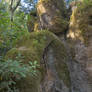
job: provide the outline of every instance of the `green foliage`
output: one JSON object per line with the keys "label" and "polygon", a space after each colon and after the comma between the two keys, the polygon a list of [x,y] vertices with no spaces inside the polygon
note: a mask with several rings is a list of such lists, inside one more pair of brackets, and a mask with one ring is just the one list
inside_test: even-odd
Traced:
{"label": "green foliage", "polygon": [[35,62],[34,60],[33,64],[30,60],[29,63],[30,64],[25,64],[25,65],[20,61],[16,60],[12,60],[8,59],[9,60],[3,61],[4,60],[0,61],[0,92],[2,91],[3,92],[19,92],[19,88],[18,90],[16,86],[17,84],[16,83],[22,79],[27,77],[28,75],[32,77],[33,76],[35,76],[37,72],[36,68],[40,67],[39,66],[36,60]]}
{"label": "green foliage", "polygon": [[[26,15],[22,12],[21,12],[18,10],[15,14],[13,23],[11,23],[9,11],[7,8],[8,6],[8,4],[2,1],[0,4],[0,49],[3,53],[5,49],[9,49],[13,47],[16,43],[16,42],[21,36],[26,34],[27,32],[27,26],[26,25],[27,19]],[[12,28],[11,26],[12,24]]]}
{"label": "green foliage", "polygon": [[21,80],[27,78],[25,77],[29,76],[31,77],[36,76],[37,72],[37,69],[39,66],[37,62],[37,61],[32,62],[28,60],[29,63],[28,64],[24,64],[21,60],[25,58],[19,54],[14,58],[16,59],[12,59],[14,60],[8,58],[7,60],[5,59],[3,59],[5,55],[6,51],[10,49],[16,45],[17,40],[19,40],[21,36],[26,36],[24,35],[28,34],[26,22],[27,22],[27,15],[24,14],[26,13],[19,11],[21,10],[17,10],[14,15],[14,20],[15,21],[11,22],[10,17],[10,12],[7,7],[8,7],[8,4],[4,2],[4,0],[1,1],[3,2],[0,2],[0,92],[19,92],[19,90],[16,85],[17,85],[17,82]]}

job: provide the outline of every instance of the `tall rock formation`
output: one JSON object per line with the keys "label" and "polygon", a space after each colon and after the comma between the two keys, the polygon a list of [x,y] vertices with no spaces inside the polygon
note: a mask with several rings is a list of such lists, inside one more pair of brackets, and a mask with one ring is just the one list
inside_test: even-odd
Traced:
{"label": "tall rock formation", "polygon": [[24,79],[18,82],[17,85],[16,85],[19,90],[19,92],[69,92],[71,89],[70,76],[68,68],[66,63],[68,60],[66,51],[64,46],[60,40],[52,33],[47,31],[43,31],[39,32],[34,32],[29,35],[30,36],[24,37],[17,43],[17,47],[12,49],[7,53],[6,58],[10,58],[15,60],[18,53],[22,53],[20,54],[25,58],[21,59],[21,60],[23,64],[28,64],[30,60],[32,62],[36,60],[40,66],[37,70],[37,76],[33,76],[29,75]]}
{"label": "tall rock formation", "polygon": [[43,29],[47,30],[52,31],[50,32],[57,33],[64,32],[67,27],[68,23],[66,16],[67,11],[66,13],[66,11],[65,4],[63,0],[39,0],[38,5],[37,3],[37,8],[38,20],[35,24],[34,30],[36,31],[39,30],[45,30]]}
{"label": "tall rock formation", "polygon": [[[71,17],[70,22],[70,27],[67,40],[61,39],[54,34],[61,33],[61,34],[66,30],[68,23],[67,25],[66,15],[66,11],[65,7],[64,2],[63,0],[40,0],[37,5],[37,7],[38,19],[32,18],[33,20],[31,27],[30,25],[31,21],[28,22],[30,22],[28,26],[30,31],[35,31],[37,32],[32,32],[28,35],[23,37],[18,42],[15,48],[11,49],[6,55],[6,59],[8,58],[15,59],[19,52],[24,58],[21,60],[23,64],[28,64],[30,60],[31,61],[35,61],[36,60],[40,66],[37,70],[37,76],[33,76],[33,77],[29,75],[25,78],[19,81],[18,81],[16,86],[19,90],[21,92],[92,92],[92,11],[92,1],[90,0],[87,2],[79,2],[77,7],[74,7]],[[36,15],[32,15],[32,17],[35,16]],[[48,29],[46,30],[43,29]]]}
{"label": "tall rock formation", "polygon": [[86,86],[87,91],[85,92],[90,92],[92,91],[91,87],[92,89],[92,84],[91,86],[92,80],[91,81],[92,77],[92,11],[91,13],[92,9],[92,2],[91,0],[87,1],[83,0],[85,1],[80,2],[78,5],[73,11],[70,22],[70,28],[68,36],[70,38],[69,42],[71,49],[72,47],[73,54],[73,56],[72,54],[74,60],[75,60],[81,65],[83,69],[86,74],[85,77],[88,79],[86,80],[88,83],[88,87]]}

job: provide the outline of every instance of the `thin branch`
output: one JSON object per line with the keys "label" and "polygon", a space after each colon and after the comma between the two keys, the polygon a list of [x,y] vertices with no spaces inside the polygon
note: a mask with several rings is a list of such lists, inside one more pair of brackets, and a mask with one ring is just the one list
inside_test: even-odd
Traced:
{"label": "thin branch", "polygon": [[21,1],[22,0],[18,0],[18,1],[15,7],[13,7],[12,11],[14,12],[17,8],[19,5]]}

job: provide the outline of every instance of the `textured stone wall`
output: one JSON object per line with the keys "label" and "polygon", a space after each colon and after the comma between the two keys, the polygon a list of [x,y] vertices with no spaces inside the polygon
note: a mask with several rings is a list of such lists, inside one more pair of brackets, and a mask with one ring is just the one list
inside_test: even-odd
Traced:
{"label": "textured stone wall", "polygon": [[[91,13],[92,9],[92,4],[91,6],[92,1],[90,0],[89,1],[88,3],[83,3],[85,2],[80,3],[79,6],[76,7],[73,11],[70,22],[70,27],[68,36],[70,40],[69,41],[70,47],[72,48],[73,54],[73,56],[72,54],[74,60],[78,61],[78,62],[82,67],[86,74],[88,85],[89,83],[89,89],[86,91],[88,92],[92,92],[89,90],[90,88],[92,91],[91,87],[92,89],[92,84],[91,86],[92,80],[91,81],[92,77],[92,11]],[[87,87],[86,88],[87,90]]]}
{"label": "textured stone wall", "polygon": [[63,0],[40,0],[37,5],[37,11],[39,20],[38,18],[39,31],[40,30],[46,29],[54,33],[57,33],[64,32],[68,24],[66,17],[66,11],[65,4]]}

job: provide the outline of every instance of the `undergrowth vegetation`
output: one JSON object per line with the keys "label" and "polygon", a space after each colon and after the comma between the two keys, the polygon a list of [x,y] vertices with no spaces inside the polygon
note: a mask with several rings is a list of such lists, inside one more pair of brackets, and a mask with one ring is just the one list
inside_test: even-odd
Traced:
{"label": "undergrowth vegetation", "polygon": [[24,64],[20,61],[22,60],[19,60],[20,56],[22,59],[22,55],[21,57],[20,54],[16,57],[16,60],[12,60],[12,59],[5,60],[2,58],[0,58],[0,92],[19,92],[19,90],[16,86],[18,81],[19,81],[25,78],[29,75],[30,77],[34,76],[38,76],[36,75],[37,73],[37,69],[35,69],[39,67],[39,63],[38,65],[37,61],[31,62],[30,60],[28,64]]}
{"label": "undergrowth vegetation", "polygon": [[27,28],[26,23],[27,19],[25,14],[23,12],[19,11],[15,14],[14,20],[15,21],[11,22],[10,17],[9,10],[7,9],[8,5],[7,3],[1,2],[0,5],[0,54],[3,53],[4,53],[9,49],[13,47],[16,43],[17,40],[23,35],[27,33]]}
{"label": "undergrowth vegetation", "polygon": [[19,92],[19,89],[15,86],[17,85],[17,81],[19,81],[25,78],[29,75],[32,77],[32,76],[36,76],[37,70],[36,68],[39,67],[39,63],[38,65],[37,61],[27,61],[30,63],[26,64],[23,64],[21,58],[24,58],[20,55],[22,54],[18,54],[14,60],[12,59],[5,59],[5,56],[8,50],[13,49],[11,48],[15,47],[16,43],[20,38],[21,37],[27,34],[28,34],[27,25],[26,26],[27,20],[27,15],[23,12],[19,10],[15,12],[14,16],[14,20],[12,21],[11,22],[10,16],[10,12],[8,8],[9,8],[9,4],[7,3],[3,0],[0,3],[0,92]]}

